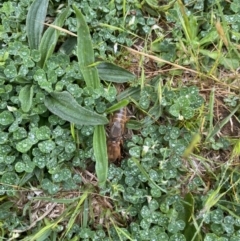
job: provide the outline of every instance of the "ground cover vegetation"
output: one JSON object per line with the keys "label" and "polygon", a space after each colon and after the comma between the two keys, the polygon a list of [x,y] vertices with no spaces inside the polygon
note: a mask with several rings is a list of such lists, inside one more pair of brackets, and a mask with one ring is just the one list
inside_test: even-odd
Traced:
{"label": "ground cover vegetation", "polygon": [[[52,0],[13,0],[0,3],[0,163],[0,240],[48,241],[59,240],[86,240],[185,241],[240,241],[240,205],[239,180],[240,131],[239,72],[240,6],[237,0],[228,1],[222,0],[180,0],[166,1],[146,0],[116,1],[94,0]],[[129,110],[128,116],[122,122],[126,129],[121,146],[121,160],[112,163],[108,163],[106,142],[109,137],[109,122],[114,112],[126,106]]]}

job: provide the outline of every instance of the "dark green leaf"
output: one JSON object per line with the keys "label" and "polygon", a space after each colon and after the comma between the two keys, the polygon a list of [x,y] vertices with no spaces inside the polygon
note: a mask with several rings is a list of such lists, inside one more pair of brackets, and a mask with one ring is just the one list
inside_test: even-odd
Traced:
{"label": "dark green leaf", "polygon": [[[49,27],[44,34],[41,40],[41,42],[39,48],[41,55],[41,59],[39,63],[41,67],[43,67],[48,58],[51,56],[54,50],[57,43],[60,32],[60,31],[52,27]],[[66,8],[57,18],[54,22],[53,25],[60,27],[62,26],[68,14],[69,10],[69,8]]]}
{"label": "dark green leaf", "polygon": [[108,159],[106,143],[106,135],[104,127],[105,126],[100,125],[95,127],[93,139],[93,145],[94,153],[96,160],[96,167],[95,167],[98,179],[99,184],[100,186],[104,186],[107,179],[108,167]]}
{"label": "dark green leaf", "polygon": [[17,142],[16,148],[19,152],[24,153],[25,153],[30,150],[33,144],[34,144],[32,140],[30,138],[26,138],[28,139],[25,139],[21,141],[18,143]]}
{"label": "dark green leaf", "polygon": [[6,110],[4,110],[4,111],[0,113],[0,125],[6,126],[4,125],[9,125],[14,122],[14,118],[12,113]]}
{"label": "dark green leaf", "polygon": [[32,105],[33,91],[33,86],[29,85],[24,86],[22,89],[21,89],[19,94],[19,98],[21,105],[21,107],[24,112],[28,112],[30,109]]}
{"label": "dark green leaf", "polygon": [[93,65],[95,61],[94,54],[91,37],[87,24],[80,10],[79,10],[74,5],[74,9],[77,17],[77,52],[78,61],[80,66],[80,69],[83,75],[85,83],[86,82],[87,87],[99,88],[100,84],[100,82],[97,70],[95,66],[93,66]]}
{"label": "dark green leaf", "polygon": [[82,125],[98,125],[107,124],[108,122],[107,118],[92,111],[86,109],[79,105],[77,102],[70,93],[66,92],[54,92],[50,94],[52,95],[46,97],[45,102],[46,107],[53,113],[55,114],[64,120],[68,121],[75,124]]}
{"label": "dark green leaf", "polygon": [[26,24],[26,30],[30,49],[38,49],[40,42],[43,29],[44,25],[43,24],[45,20],[48,6],[48,0],[35,0],[30,7],[27,15]]}
{"label": "dark green leaf", "polygon": [[102,80],[104,80],[116,83],[121,83],[130,82],[137,78],[136,77],[136,76],[130,72],[118,66],[111,63],[105,62],[101,62],[97,67],[99,75]]}

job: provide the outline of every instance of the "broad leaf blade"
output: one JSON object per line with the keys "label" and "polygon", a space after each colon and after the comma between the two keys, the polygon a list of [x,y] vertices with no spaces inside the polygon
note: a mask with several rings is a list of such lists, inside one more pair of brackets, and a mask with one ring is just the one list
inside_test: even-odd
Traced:
{"label": "broad leaf blade", "polygon": [[95,66],[93,66],[95,60],[91,37],[87,24],[80,10],[79,11],[75,5],[74,8],[77,18],[77,55],[80,68],[87,86],[90,87],[97,88],[100,86],[100,82],[97,70]]}
{"label": "broad leaf blade", "polygon": [[97,176],[98,178],[99,186],[104,186],[107,179],[108,167],[108,159],[106,141],[106,135],[104,127],[105,126],[100,125],[95,127],[93,138],[93,147],[96,160],[96,168],[95,166]]}
{"label": "broad leaf blade", "polygon": [[43,24],[45,20],[48,6],[48,0],[35,0],[30,7],[27,15],[26,24],[26,31],[30,48],[31,49],[38,49],[40,43],[41,37],[43,30],[44,26]]}
{"label": "broad leaf blade", "polygon": [[19,94],[19,98],[21,105],[21,107],[24,112],[28,112],[30,109],[32,105],[33,91],[33,86],[29,85],[24,86],[22,89],[21,89]]}
{"label": "broad leaf blade", "polygon": [[[41,42],[39,48],[41,55],[41,59],[39,63],[41,67],[43,67],[48,58],[51,56],[54,50],[57,43],[60,32],[60,30],[58,30],[52,27],[49,27],[45,32],[41,40]],[[53,24],[54,25],[60,27],[62,26],[68,14],[69,10],[69,8],[66,8],[56,19]]]}
{"label": "broad leaf blade", "polygon": [[101,62],[97,67],[99,75],[102,80],[118,83],[121,83],[130,82],[137,78],[136,77],[136,76],[130,72],[118,66],[111,63],[105,62]]}
{"label": "broad leaf blade", "polygon": [[103,125],[108,123],[108,119],[104,116],[98,114],[94,112],[84,108],[78,104],[71,94],[65,91],[63,92],[55,92],[51,93],[51,96],[47,96],[44,103],[49,110],[64,120],[65,120],[78,125]]}

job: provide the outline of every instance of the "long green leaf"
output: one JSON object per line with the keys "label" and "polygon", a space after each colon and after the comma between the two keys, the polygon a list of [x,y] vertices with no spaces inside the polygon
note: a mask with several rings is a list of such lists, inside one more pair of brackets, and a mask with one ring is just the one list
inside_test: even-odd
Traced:
{"label": "long green leaf", "polygon": [[111,63],[105,62],[101,62],[97,67],[99,75],[102,80],[104,80],[117,83],[121,83],[130,82],[136,79],[136,76],[130,72],[118,66]]}
{"label": "long green leaf", "polygon": [[45,20],[49,1],[47,0],[35,0],[30,7],[27,15],[26,22],[26,31],[28,39],[30,49],[38,49],[40,42],[44,26],[43,24]]}
{"label": "long green leaf", "polygon": [[139,100],[140,96],[140,92],[141,90],[139,86],[137,87],[130,87],[125,90],[121,92],[120,93],[117,97],[118,102],[119,101],[125,99],[131,98],[132,99]]}
{"label": "long green leaf", "polygon": [[208,116],[209,122],[208,134],[206,138],[206,141],[208,141],[210,136],[213,131],[213,125],[214,113],[214,109],[215,93],[215,89],[214,87],[211,91],[210,95],[209,106],[209,112]]}
{"label": "long green leaf", "polygon": [[128,105],[129,103],[129,101],[125,99],[123,100],[122,100],[113,105],[106,110],[105,113],[111,113],[120,109],[121,108],[122,108]]}
{"label": "long green leaf", "polygon": [[95,127],[93,138],[93,145],[94,153],[96,160],[96,168],[95,166],[97,176],[98,178],[99,186],[104,187],[105,183],[107,179],[108,167],[108,159],[106,143],[106,135],[104,127],[105,126],[100,125]]}
{"label": "long green leaf", "polygon": [[[45,63],[47,60],[52,54],[54,50],[58,40],[60,32],[60,30],[58,30],[52,27],[49,27],[45,32],[41,40],[40,44],[39,49],[41,53],[41,61],[40,59],[39,64],[42,68],[45,64]],[[54,25],[60,27],[62,26],[69,12],[69,7],[67,7],[56,19],[53,24]]]}
{"label": "long green leaf", "polygon": [[76,6],[73,6],[74,9],[77,17],[77,55],[80,68],[87,86],[95,88],[99,88],[100,84],[100,82],[97,70],[95,66],[93,66],[93,65],[95,61],[94,54],[91,37],[87,24],[80,10],[78,10]]}
{"label": "long green leaf", "polygon": [[51,223],[47,225],[38,231],[30,240],[31,241],[42,241],[46,240],[53,231],[53,229],[52,231],[53,226],[57,225],[55,223]]}
{"label": "long green leaf", "polygon": [[33,86],[29,85],[24,86],[22,89],[21,89],[19,94],[19,98],[21,105],[21,107],[24,112],[28,112],[30,109],[32,105],[33,93]]}
{"label": "long green leaf", "polygon": [[51,96],[47,96],[44,103],[49,110],[61,118],[72,123],[80,125],[101,125],[106,124],[108,123],[108,119],[104,116],[98,114],[94,112],[80,106],[77,102],[69,92],[64,91],[62,92],[55,92],[51,93]]}

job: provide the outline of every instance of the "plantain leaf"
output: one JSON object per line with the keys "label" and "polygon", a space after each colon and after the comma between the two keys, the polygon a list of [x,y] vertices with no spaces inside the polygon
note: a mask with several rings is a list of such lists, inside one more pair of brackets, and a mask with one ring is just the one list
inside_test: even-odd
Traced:
{"label": "plantain leaf", "polygon": [[[54,50],[57,43],[60,32],[60,30],[58,30],[53,27],[49,27],[45,32],[41,40],[41,42],[39,48],[41,55],[41,61],[40,59],[39,64],[42,68],[45,64],[45,63],[49,57],[50,56],[51,56]],[[56,19],[52,25],[59,27],[61,27],[63,24],[69,12],[69,7],[67,7]]]}
{"label": "plantain leaf", "polygon": [[45,20],[49,1],[47,0],[35,0],[31,5],[28,12],[26,20],[26,31],[28,39],[30,49],[38,49],[40,42],[44,26],[43,24]]}
{"label": "plantain leaf", "polygon": [[76,6],[73,6],[74,9],[77,17],[77,55],[80,68],[81,72],[88,87],[99,88],[100,84],[100,82],[97,70],[95,66],[93,66],[93,65],[95,61],[94,54],[91,37],[90,34],[89,29],[83,16],[80,10],[78,10]]}
{"label": "plantain leaf", "polygon": [[23,87],[20,91],[19,96],[19,100],[21,104],[21,107],[24,112],[28,112],[30,109],[32,105],[33,93],[33,86],[29,85],[27,85]]}
{"label": "plantain leaf", "polygon": [[78,125],[101,125],[106,124],[108,123],[108,119],[104,116],[100,115],[81,106],[77,103],[77,102],[69,92],[64,91],[62,92],[52,92],[51,95],[46,97],[44,102],[46,106],[50,111],[58,116],[64,120],[65,120]]}
{"label": "plantain leaf", "polygon": [[108,167],[108,159],[106,141],[106,135],[105,131],[104,126],[100,125],[95,127],[93,138],[93,147],[96,160],[96,168],[95,166],[97,176],[98,178],[99,186],[104,187],[105,184],[107,179]]}
{"label": "plantain leaf", "polygon": [[136,76],[130,72],[118,66],[111,63],[105,62],[101,62],[97,67],[100,78],[103,80],[117,83],[121,83],[130,82],[136,79]]}

